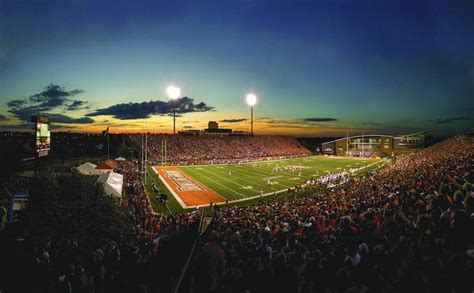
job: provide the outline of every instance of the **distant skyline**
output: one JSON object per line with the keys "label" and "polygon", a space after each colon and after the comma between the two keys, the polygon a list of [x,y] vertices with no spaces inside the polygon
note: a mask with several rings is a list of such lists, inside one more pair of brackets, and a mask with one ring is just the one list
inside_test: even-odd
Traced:
{"label": "distant skyline", "polygon": [[100,132],[109,126],[112,132],[133,132],[142,130],[144,117],[149,117],[147,123],[149,131],[172,133],[172,103],[166,95],[166,87],[173,83],[181,88],[182,96],[175,105],[178,109],[177,130],[206,128],[209,120],[218,121],[221,127],[250,131],[250,110],[245,101],[246,92],[254,92],[259,99],[254,108],[255,120],[254,129],[256,134],[277,134],[303,136],[339,136],[348,134],[371,133],[401,134],[430,130],[435,136],[474,131],[474,1],[419,1],[348,1],[344,0],[310,1],[247,1],[31,1],[5,0],[0,2],[0,130],[23,129],[28,126],[29,116],[39,113],[50,114],[56,130],[87,131]]}

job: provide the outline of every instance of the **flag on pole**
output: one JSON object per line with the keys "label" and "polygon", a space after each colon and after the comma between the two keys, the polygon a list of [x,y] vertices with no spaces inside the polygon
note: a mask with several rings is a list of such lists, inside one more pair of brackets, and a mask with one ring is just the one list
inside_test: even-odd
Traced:
{"label": "flag on pole", "polygon": [[107,138],[107,156],[109,160],[110,157],[110,149],[109,132],[109,125],[106,130],[102,131],[102,136],[105,138]]}
{"label": "flag on pole", "polygon": [[108,137],[109,133],[109,125],[106,130],[102,131],[102,136],[104,137]]}

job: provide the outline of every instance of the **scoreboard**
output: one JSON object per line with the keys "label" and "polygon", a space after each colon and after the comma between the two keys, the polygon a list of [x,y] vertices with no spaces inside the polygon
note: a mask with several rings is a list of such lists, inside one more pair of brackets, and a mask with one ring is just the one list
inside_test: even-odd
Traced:
{"label": "scoreboard", "polygon": [[36,115],[32,116],[31,120],[35,125],[36,152],[38,157],[47,156],[50,149],[51,137],[50,126],[50,122],[49,117],[42,115]]}

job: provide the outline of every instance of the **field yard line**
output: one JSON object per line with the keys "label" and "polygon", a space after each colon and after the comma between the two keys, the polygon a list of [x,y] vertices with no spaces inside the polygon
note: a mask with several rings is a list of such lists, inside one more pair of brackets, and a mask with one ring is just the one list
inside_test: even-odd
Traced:
{"label": "field yard line", "polygon": [[[241,175],[249,177],[251,177],[256,178],[252,175],[246,175],[250,173],[242,171],[248,169],[239,169],[237,170],[233,169],[232,172],[235,172],[236,175]],[[262,187],[268,188],[269,187],[264,184],[266,183],[258,183],[256,182],[254,183]],[[215,172],[221,174],[225,175],[226,173],[226,171],[217,171]],[[261,171],[259,171],[263,174],[268,177],[268,174]],[[278,185],[285,186],[287,186],[279,183],[277,183],[277,184]],[[284,181],[288,181],[288,182],[290,181],[286,180]],[[246,174],[241,174],[244,173]],[[253,182],[252,184],[254,184]]]}
{"label": "field yard line", "polygon": [[[201,175],[223,187],[227,189],[244,197],[247,198],[247,196],[226,186],[219,182],[203,174],[199,174]],[[188,167],[177,167],[180,168],[190,168]],[[242,186],[243,185],[237,184],[238,185]],[[194,175],[189,174],[192,176]]]}
{"label": "field yard line", "polygon": [[378,166],[372,171],[375,171],[381,168],[385,165],[385,161],[380,160],[380,161],[375,162],[367,165],[362,168],[361,168],[355,172],[356,174],[360,172],[361,171],[362,171],[366,168],[370,167],[377,164],[381,164]]}
{"label": "field yard line", "polygon": [[[232,200],[227,203],[233,203],[248,200],[255,199],[261,197],[265,197],[274,194],[278,194],[287,191],[287,189],[283,189],[278,191],[272,192],[267,193],[260,196],[260,195],[250,197],[245,199],[242,199]],[[360,168],[357,172],[359,172],[371,166],[379,163],[383,163],[383,161],[378,161],[364,166]],[[300,185],[302,185],[301,183]]]}
{"label": "field yard line", "polygon": [[[243,171],[248,169],[240,169],[236,171],[232,170],[232,172],[236,172],[236,174],[239,174],[239,172],[245,173],[240,175],[250,177],[254,177],[251,173],[247,172],[245,172]],[[261,174],[267,177],[270,177],[273,176],[263,171],[257,170],[252,170]],[[289,183],[296,183],[284,178],[278,178],[278,180],[282,180]],[[266,183],[256,183],[259,185],[263,185],[265,187],[269,187],[264,184]],[[286,185],[279,183],[276,184],[278,185],[286,187],[287,187]],[[250,175],[247,175],[248,174]]]}
{"label": "field yard line", "polygon": [[[264,171],[257,169],[252,169],[252,171],[259,173],[267,177],[272,175]],[[296,182],[283,178],[280,178],[284,181],[290,184],[291,185],[292,185]],[[238,171],[247,170],[251,171],[249,170],[251,169],[247,169],[243,168],[245,169],[237,169],[236,173],[238,173]],[[278,185],[285,186],[287,185],[280,184]],[[213,165],[209,165],[206,167],[210,167]],[[309,174],[312,172],[308,171],[307,172]],[[234,172],[235,169],[231,170]],[[302,174],[305,173],[305,172],[302,172]],[[245,175],[248,176],[252,176],[250,175]],[[267,172],[271,172],[270,170]],[[275,176],[274,173],[273,176]]]}
{"label": "field yard line", "polygon": [[[265,171],[263,171],[258,168],[249,169],[246,167],[237,169],[238,164],[228,164],[233,167],[231,171],[235,172],[238,174],[245,176],[250,177],[251,172],[259,173],[267,177],[271,175]],[[279,183],[277,185],[287,188],[295,185],[295,183],[300,184],[294,181],[289,180],[285,178],[279,178],[279,182],[286,182],[287,185]],[[306,178],[306,177],[310,178],[314,170],[308,170],[304,171],[301,171],[302,175],[301,177]],[[217,167],[218,165],[205,165],[200,168],[212,168],[215,166]],[[226,171],[217,170],[214,172],[225,175]],[[367,165],[368,166],[381,161],[377,161]],[[263,184],[261,183],[254,183],[260,186]],[[268,166],[263,166],[264,168],[268,168]],[[329,168],[337,168],[332,166]],[[279,173],[275,173],[277,177]],[[316,156],[311,157],[316,159]],[[194,167],[190,166],[191,170]],[[304,182],[307,180],[301,180]],[[282,175],[287,176],[288,174]],[[262,165],[265,163],[264,161]],[[234,183],[236,182],[230,181]],[[270,172],[270,170],[267,171]],[[213,174],[215,173],[210,173]]]}
{"label": "field yard line", "polygon": [[[266,197],[270,195],[282,193],[287,191],[287,189],[284,189],[276,191],[267,193],[262,195],[258,195],[249,197],[232,200],[229,200],[228,203],[230,204],[254,199],[264,197]],[[357,173],[371,166],[376,164],[383,163],[383,161],[377,161],[362,167],[357,171]],[[208,205],[197,205],[195,206],[190,206],[187,208],[198,208],[206,206],[210,206]],[[213,205],[222,205],[226,203],[224,203],[216,203]]]}
{"label": "field yard line", "polygon": [[[336,156],[332,156],[314,155],[311,155],[307,156],[301,156],[297,157],[280,159],[258,160],[248,162],[244,162],[240,163],[242,165],[247,164],[271,163],[275,162],[292,160],[296,160],[304,158],[310,159],[312,160],[318,158],[328,159],[328,160],[332,159],[336,159],[359,160],[379,160],[380,162],[380,159],[376,159],[363,157],[358,157]],[[207,164],[185,165],[175,165],[175,167],[187,166],[191,167],[196,166],[196,167],[209,166],[218,166],[235,165],[239,165],[239,162],[234,162],[236,163],[232,163],[218,164],[220,163],[212,164]]]}
{"label": "field yard line", "polygon": [[[252,169],[256,172],[258,172],[268,177],[269,176],[278,176],[277,173],[272,173],[272,175],[270,175],[264,171],[256,169]],[[303,177],[307,176],[304,174],[307,173],[309,177],[314,171],[309,170],[307,171],[301,171],[302,174],[302,178]],[[291,185],[294,185],[295,182],[284,178],[280,178],[284,181],[287,182]],[[285,186],[287,185],[280,184],[279,185]],[[248,169],[243,169],[246,170]],[[270,172],[269,170],[268,172]],[[248,176],[250,176],[249,174]],[[305,179],[304,181],[306,181]]]}
{"label": "field yard line", "polygon": [[[294,172],[292,173],[296,173],[294,176],[298,173],[301,172],[302,175],[306,174],[304,173],[310,174],[314,172],[315,171],[307,170],[305,171]],[[268,176],[270,175],[264,171],[256,169],[253,169],[257,172],[259,172],[265,174],[267,176]],[[269,170],[267,171],[272,173],[271,174],[270,176],[274,176],[279,174],[278,172],[274,173]],[[286,179],[283,178],[283,180],[289,183],[294,183],[293,181]],[[312,169],[314,167],[308,166]],[[282,173],[287,175],[289,174],[287,173]],[[285,172],[289,172],[287,171],[282,171]],[[306,167],[308,167],[307,165]]]}
{"label": "field yard line", "polygon": [[[242,187],[246,187],[246,186],[229,179],[228,179],[224,176],[223,176],[213,173],[209,171],[205,171],[205,169],[203,168],[199,170],[202,171],[204,171],[206,173],[224,180],[234,185],[236,185]],[[259,192],[253,189],[249,191],[255,191],[257,193]],[[207,176],[206,177],[210,179],[212,179]],[[249,196],[244,196],[247,197]]]}

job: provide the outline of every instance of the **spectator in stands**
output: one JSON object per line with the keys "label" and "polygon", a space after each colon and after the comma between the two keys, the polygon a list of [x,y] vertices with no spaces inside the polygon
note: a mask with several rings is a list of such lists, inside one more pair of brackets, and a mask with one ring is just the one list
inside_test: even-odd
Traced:
{"label": "spectator in stands", "polygon": [[[326,188],[314,179],[314,194],[301,198],[272,198],[247,207],[226,206],[216,209],[210,241],[197,249],[201,254],[196,276],[205,275],[199,289],[207,292],[259,292],[474,292],[474,195],[474,138],[458,136],[415,153],[399,157],[393,165],[355,180],[345,178],[331,189]],[[125,175],[125,199],[122,206],[128,213],[133,224],[133,233],[116,242],[112,241],[101,247],[85,247],[75,240],[49,239],[35,242],[30,252],[33,273],[24,276],[37,291],[52,292],[171,292],[173,284],[171,278],[179,273],[177,256],[186,257],[182,244],[188,244],[193,237],[185,237],[200,220],[200,212],[194,211],[171,215],[157,215],[151,211],[146,192],[137,173],[136,162],[123,162],[117,167],[117,171]],[[289,140],[272,137],[264,139],[250,138],[257,145],[250,147],[244,146],[248,141],[238,139],[218,140],[214,138],[182,138],[177,136],[169,141],[176,146],[186,146],[172,155],[177,162],[195,162],[192,156],[214,162],[226,160],[224,153],[236,145],[237,153],[229,153],[229,160],[261,157],[265,155],[294,153],[294,144]],[[282,153],[266,145],[275,139],[277,147],[288,146]],[[192,150],[194,142],[199,152]],[[210,150],[215,147],[217,156]],[[333,174],[326,178],[339,177]]]}
{"label": "spectator in stands", "polygon": [[222,292],[222,286],[225,269],[226,264],[225,253],[220,244],[220,232],[213,230],[210,235],[209,240],[204,246],[202,250],[199,262],[200,262],[200,269],[202,269],[201,287],[200,290],[202,292]]}
{"label": "spectator in stands", "polygon": [[[266,158],[289,157],[309,155],[310,151],[303,147],[295,138],[287,136],[221,136],[169,135],[148,135],[148,151],[150,163],[157,164],[161,163],[164,158],[162,152],[162,141],[166,139],[166,159],[168,164],[190,164],[203,163],[207,164],[241,162]],[[130,140],[138,146],[141,146],[141,138],[139,134],[129,135]]]}

